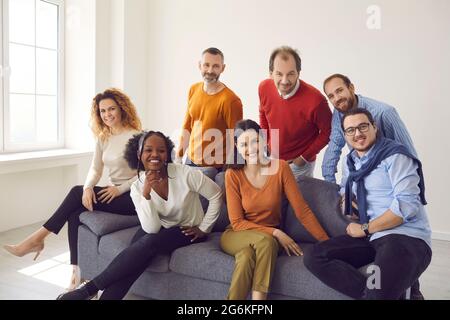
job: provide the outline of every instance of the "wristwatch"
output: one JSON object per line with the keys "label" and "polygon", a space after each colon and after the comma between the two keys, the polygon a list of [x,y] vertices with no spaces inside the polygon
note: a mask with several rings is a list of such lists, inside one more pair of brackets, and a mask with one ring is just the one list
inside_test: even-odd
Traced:
{"label": "wristwatch", "polygon": [[368,237],[372,234],[369,233],[369,224],[367,223],[365,223],[361,225],[361,229],[363,230],[367,237]]}

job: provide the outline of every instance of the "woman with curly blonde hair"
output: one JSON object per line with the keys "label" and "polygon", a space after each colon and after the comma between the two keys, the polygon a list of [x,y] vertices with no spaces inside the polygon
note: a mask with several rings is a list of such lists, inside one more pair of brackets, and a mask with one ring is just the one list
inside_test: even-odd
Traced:
{"label": "woman with curly blonde hair", "polygon": [[[77,245],[78,237],[79,215],[86,210],[91,211],[97,210],[125,215],[137,215],[130,194],[130,186],[137,178],[136,172],[130,168],[123,156],[126,144],[131,137],[141,131],[141,123],[138,117],[135,106],[127,95],[118,89],[112,88],[98,94],[93,98],[91,110],[91,128],[96,139],[96,145],[91,165],[84,186],[80,185],[73,187],[59,207],[45,224],[17,245],[4,245],[5,249],[15,256],[21,257],[30,253],[35,253],[34,261],[44,248],[44,239],[51,233],[58,234],[66,222],[68,222],[68,236],[70,252],[70,259],[73,266],[73,273],[69,289],[77,287],[81,280],[78,266]],[[105,168],[109,176],[109,185],[102,187],[96,186],[100,179]]]}

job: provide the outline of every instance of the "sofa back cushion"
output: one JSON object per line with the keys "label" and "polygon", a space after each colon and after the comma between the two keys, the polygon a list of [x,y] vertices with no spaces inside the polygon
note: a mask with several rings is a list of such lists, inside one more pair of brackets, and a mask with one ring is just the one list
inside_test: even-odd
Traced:
{"label": "sofa back cushion", "polygon": [[[329,236],[335,236],[344,234],[349,221],[341,213],[339,206],[340,198],[338,192],[339,188],[336,184],[313,178],[300,176],[297,179],[298,186],[309,206]],[[297,219],[287,199],[283,197],[282,206],[282,228],[288,234],[297,242],[316,242],[315,238],[311,236],[301,223]],[[223,204],[218,218],[213,228],[212,232],[222,232],[230,223],[226,203],[225,187],[223,176],[215,181],[223,190]],[[203,198],[202,203],[205,213],[208,204],[207,200]]]}
{"label": "sofa back cushion", "polygon": [[[339,203],[340,199],[339,192],[339,185],[310,177],[299,176],[297,179],[298,186],[305,200],[323,227],[330,237],[341,235],[346,233],[346,228],[349,221],[341,212]],[[315,238],[312,236],[298,220],[289,204],[285,213],[283,228],[285,232],[297,242],[316,242]]]}

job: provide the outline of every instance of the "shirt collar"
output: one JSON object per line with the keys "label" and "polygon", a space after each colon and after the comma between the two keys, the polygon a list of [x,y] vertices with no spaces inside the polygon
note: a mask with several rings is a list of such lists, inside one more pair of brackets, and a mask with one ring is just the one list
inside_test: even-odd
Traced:
{"label": "shirt collar", "polygon": [[351,153],[351,157],[352,157],[355,163],[359,162],[363,163],[367,161],[369,158],[375,145],[375,144],[360,158],[357,153],[356,150],[353,149]]}
{"label": "shirt collar", "polygon": [[296,94],[300,87],[300,79],[297,79],[297,82],[294,88],[290,93],[286,95],[282,95],[280,91],[277,89],[280,96],[282,98],[285,100],[289,99],[290,98]]}

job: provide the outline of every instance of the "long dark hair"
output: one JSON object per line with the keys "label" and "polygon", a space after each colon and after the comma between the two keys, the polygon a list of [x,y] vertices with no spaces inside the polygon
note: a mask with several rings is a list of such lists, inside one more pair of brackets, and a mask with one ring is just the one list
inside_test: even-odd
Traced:
{"label": "long dark hair", "polygon": [[[228,163],[224,166],[225,170],[230,169],[238,170],[244,168],[246,163],[245,161],[239,153],[236,146],[237,140],[241,134],[248,130],[253,130],[257,132],[261,138],[265,140],[267,138],[263,134],[262,130],[258,123],[250,119],[244,119],[237,122],[234,129],[233,159],[233,163]],[[268,157],[268,152],[266,149],[266,154]]]}
{"label": "long dark hair", "polygon": [[174,151],[174,144],[169,137],[165,136],[162,132],[156,131],[144,131],[137,134],[130,138],[125,148],[124,157],[128,164],[131,169],[137,170],[138,178],[140,172],[145,170],[141,159],[145,142],[150,136],[156,135],[164,139],[167,151],[168,157],[166,163],[166,169],[168,164],[173,162],[172,158],[172,154]]}

